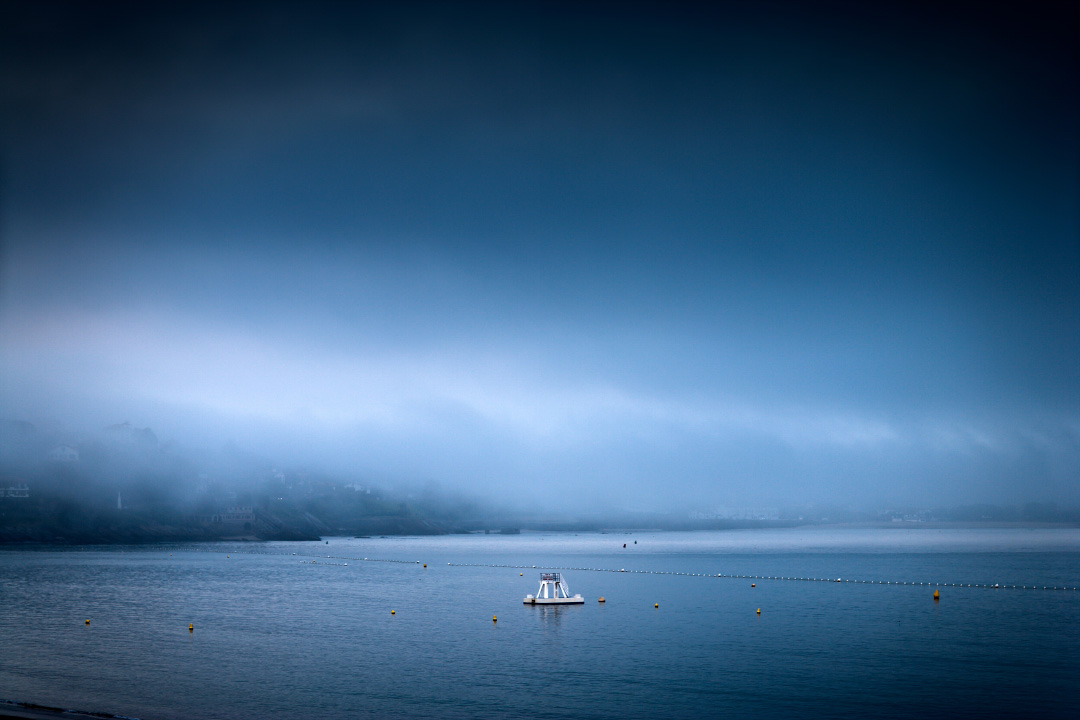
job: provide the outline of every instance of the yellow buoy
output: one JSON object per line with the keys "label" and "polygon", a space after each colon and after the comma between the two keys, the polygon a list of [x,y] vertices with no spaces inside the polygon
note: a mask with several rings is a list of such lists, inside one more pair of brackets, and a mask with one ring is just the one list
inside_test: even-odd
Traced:
{"label": "yellow buoy", "polygon": [[394,615],[396,615],[396,611],[395,610],[391,610],[391,614]]}
{"label": "yellow buoy", "polygon": [[189,623],[189,633],[193,633],[193,623]]}
{"label": "yellow buoy", "polygon": [[519,573],[519,576],[523,576],[523,573]]}
{"label": "yellow buoy", "polygon": [[754,588],[756,588],[756,583],[752,583],[751,587]]}
{"label": "yellow buoy", "polygon": [[423,567],[426,568],[427,566],[426,562],[424,565],[423,563]]}
{"label": "yellow buoy", "polygon": [[935,600],[939,600],[940,596],[940,594],[938,590],[935,590],[933,595],[934,599]]}
{"label": "yellow buoy", "polygon": [[655,603],[654,606],[654,608],[658,608],[659,607],[658,603]]}
{"label": "yellow buoy", "polygon": [[85,622],[86,625],[88,625],[90,624],[90,620],[88,619],[86,619]]}
{"label": "yellow buoy", "polygon": [[602,596],[598,598],[598,602],[601,603],[607,602],[606,601],[605,597]]}
{"label": "yellow buoy", "polygon": [[497,616],[493,616],[493,623],[497,623]]}
{"label": "yellow buoy", "polygon": [[761,614],[761,610],[759,607],[756,612],[759,616]]}

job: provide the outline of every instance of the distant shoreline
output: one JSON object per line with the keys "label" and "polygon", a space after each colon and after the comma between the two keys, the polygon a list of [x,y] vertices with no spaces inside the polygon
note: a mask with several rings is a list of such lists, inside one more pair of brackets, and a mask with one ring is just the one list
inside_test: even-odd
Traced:
{"label": "distant shoreline", "polygon": [[[637,527],[600,527],[587,525],[555,527],[520,528],[520,534],[565,533],[585,533],[606,534],[627,533],[714,532],[733,531],[815,529],[936,530],[990,529],[1080,529],[1080,523],[1071,522],[995,521],[942,521],[889,522],[875,521],[840,523],[804,523],[753,521],[722,521],[705,526]],[[314,542],[335,537],[354,537],[350,534],[334,535],[328,534],[323,536],[288,539],[261,538],[249,536],[171,538],[137,538],[83,537],[75,539],[60,538],[42,539],[18,539],[0,538],[0,548],[103,546],[174,546],[180,544],[229,543],[256,544],[270,542]],[[364,536],[377,539],[384,538],[420,537],[422,535],[407,533],[384,533],[378,536]],[[441,535],[478,534],[497,536],[511,533],[479,531],[437,533]]]}
{"label": "distant shoreline", "polygon": [[139,720],[126,716],[120,716],[109,713],[68,710],[35,704],[5,700],[0,702],[0,720]]}
{"label": "distant shoreline", "polygon": [[1080,522],[1000,521],[943,521],[861,522],[803,525],[798,527],[847,528],[886,529],[992,529],[996,528],[1007,529],[1018,529],[1027,528],[1036,529],[1059,528],[1080,528]]}

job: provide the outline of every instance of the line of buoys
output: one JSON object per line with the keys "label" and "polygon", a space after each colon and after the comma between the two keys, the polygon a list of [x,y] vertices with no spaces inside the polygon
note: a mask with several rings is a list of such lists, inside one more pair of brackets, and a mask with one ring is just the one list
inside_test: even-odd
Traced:
{"label": "line of buoys", "polygon": [[[837,582],[861,584],[894,585],[919,585],[937,587],[951,587],[993,589],[1015,589],[1057,591],[1080,591],[1080,587],[1066,586],[1010,585],[995,583],[952,583],[830,578],[750,575],[749,574],[701,573],[655,570],[645,570],[546,566],[541,569],[598,572],[610,572],[695,577],[713,577],[717,578],[814,582]],[[227,558],[234,554],[269,555],[269,556],[290,555],[297,556],[299,553],[281,553],[246,550],[230,550],[177,546],[173,550],[189,552],[228,552]],[[371,562],[410,564],[420,564],[422,561],[344,556],[320,556],[327,558]],[[517,569],[524,568],[537,569],[536,565],[523,565],[476,563],[461,563],[447,562],[447,566],[466,567],[484,567]],[[158,551],[164,548],[153,548]],[[756,587],[756,583],[752,583],[752,587]]]}
{"label": "line of buoys", "polygon": [[[918,585],[944,587],[964,587],[994,589],[1027,589],[1027,586],[1022,586],[995,584],[974,584],[906,581],[848,579],[842,578],[821,578],[732,574],[719,573],[715,574],[656,570],[644,570],[558,566],[540,566],[544,570],[647,574],[658,575],[736,579],[843,583],[893,585]],[[448,562],[447,566],[464,567],[511,568],[515,569],[523,567],[536,568],[539,566],[526,566],[480,563],[458,563]],[[1056,587],[1042,586],[1042,590],[1063,590],[1078,591],[1080,587]],[[1040,589],[1037,585],[1029,589]],[[752,583],[752,587],[756,587],[756,583]]]}

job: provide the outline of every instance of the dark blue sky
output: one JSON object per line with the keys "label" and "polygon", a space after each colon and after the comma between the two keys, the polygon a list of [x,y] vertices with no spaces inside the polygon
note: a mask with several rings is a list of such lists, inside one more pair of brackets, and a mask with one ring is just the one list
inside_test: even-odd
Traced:
{"label": "dark blue sky", "polygon": [[8,4],[0,12],[0,315],[3,415],[88,428],[125,420],[191,446],[216,446],[227,439],[278,459],[389,480],[434,480],[511,501],[633,508],[829,502],[1080,501],[1080,254],[1076,9],[1067,3],[913,5],[779,2],[688,6],[665,4],[302,4]]}

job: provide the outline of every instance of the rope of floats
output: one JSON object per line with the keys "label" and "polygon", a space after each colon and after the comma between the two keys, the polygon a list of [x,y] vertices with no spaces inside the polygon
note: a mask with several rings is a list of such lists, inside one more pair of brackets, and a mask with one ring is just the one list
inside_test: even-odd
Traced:
{"label": "rope of floats", "polygon": [[518,569],[536,569],[549,570],[644,574],[695,577],[784,581],[817,582],[942,587],[959,587],[997,589],[1064,590],[1073,591],[1080,590],[1076,587],[1038,586],[995,584],[920,582],[852,579],[848,578],[830,578],[778,576],[720,573],[715,574],[656,570],[636,570],[601,568],[561,567],[460,563],[448,563],[448,565],[462,567],[484,567]]}
{"label": "rope of floats", "polygon": [[[677,571],[551,566],[447,562],[447,566],[525,570],[530,569],[587,572],[622,573],[709,578],[805,582],[821,582],[907,586],[1063,591],[1080,591],[1080,587],[989,583],[960,583],[854,579],[840,577],[836,578],[756,575],[750,574],[681,572]],[[309,564],[347,566],[349,563],[318,562],[318,560],[342,560],[359,562],[407,564],[423,564],[418,560],[412,560],[326,555],[245,550],[227,550],[186,546],[166,547],[159,546],[153,549],[164,551],[202,552],[222,554],[238,554],[314,558]]]}

